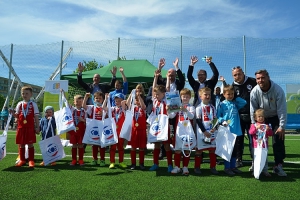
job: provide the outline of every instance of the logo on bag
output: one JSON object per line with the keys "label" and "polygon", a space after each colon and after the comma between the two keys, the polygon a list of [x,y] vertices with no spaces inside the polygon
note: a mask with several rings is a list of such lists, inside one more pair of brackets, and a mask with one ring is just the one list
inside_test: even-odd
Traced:
{"label": "logo on bag", "polygon": [[181,142],[188,143],[190,144],[186,144],[183,146],[188,147],[193,145],[193,138],[191,135],[190,137],[185,135],[181,135],[183,136],[180,136],[180,139],[183,141]]}
{"label": "logo on bag", "polygon": [[161,127],[158,122],[153,122],[153,124],[151,128],[154,133],[153,135],[156,136],[159,134],[160,134],[161,131]]}
{"label": "logo on bag", "polygon": [[3,158],[5,152],[6,142],[2,143],[2,148],[0,150],[0,158]]}
{"label": "logo on bag", "polygon": [[110,126],[105,126],[103,129],[103,134],[105,135],[105,139],[108,140],[112,139],[114,137],[112,129]]}
{"label": "logo on bag", "polygon": [[69,113],[64,113],[62,120],[63,122],[67,122],[66,125],[71,124],[73,121],[72,115],[68,114]]}
{"label": "logo on bag", "polygon": [[99,140],[100,136],[99,134],[98,127],[96,126],[94,127],[92,127],[89,131],[89,135],[92,140]]}
{"label": "logo on bag", "polygon": [[47,152],[46,152],[49,157],[53,157],[57,155],[59,151],[59,150],[58,146],[54,143],[52,143],[48,145],[47,148]]}

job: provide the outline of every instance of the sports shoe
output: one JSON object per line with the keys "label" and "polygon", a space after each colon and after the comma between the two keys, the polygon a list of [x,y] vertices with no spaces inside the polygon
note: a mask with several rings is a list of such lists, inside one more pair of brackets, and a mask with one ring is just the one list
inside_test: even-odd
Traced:
{"label": "sports shoe", "polygon": [[172,169],[173,171],[173,166],[172,165],[168,165],[168,173],[171,173]]}
{"label": "sports shoe", "polygon": [[100,165],[99,163],[100,167],[104,167],[105,165],[105,160],[100,160]]}
{"label": "sports shoe", "polygon": [[267,177],[271,177],[271,174],[267,171],[264,172],[263,170],[262,174]]}
{"label": "sports shoe", "polygon": [[44,162],[42,162],[38,165],[42,166],[46,166],[44,164]]}
{"label": "sports shoe", "polygon": [[201,174],[201,172],[200,168],[194,168],[194,172],[197,174]]}
{"label": "sports shoe", "polygon": [[127,166],[124,162],[120,162],[122,163],[119,163],[119,167],[124,169],[128,167]]}
{"label": "sports shoe", "polygon": [[56,162],[53,162],[49,165],[53,166],[56,166]]}
{"label": "sports shoe", "polygon": [[[97,164],[97,160],[93,160],[91,163],[91,165],[96,166]],[[100,160],[100,164],[101,166],[101,162]]]}
{"label": "sports shoe", "polygon": [[155,171],[160,167],[156,164],[152,165],[152,167],[150,167],[149,171]]}
{"label": "sports shoe", "polygon": [[[70,166],[75,166],[77,164],[77,160],[73,160],[71,161]],[[93,162],[92,162],[93,163]],[[93,165],[93,164],[92,164]]]}
{"label": "sports shoe", "polygon": [[236,161],[236,166],[235,164],[236,168],[243,167],[243,164],[241,160],[240,161]]}
{"label": "sports shoe", "polygon": [[20,160],[18,163],[17,162],[15,166],[17,167],[20,167],[26,164],[26,161],[24,161]]}
{"label": "sports shoe", "polygon": [[145,168],[144,164],[140,164],[139,166],[141,170],[145,170]]}
{"label": "sports shoe", "polygon": [[132,164],[130,167],[131,170],[135,170],[136,166],[135,164]]}
{"label": "sports shoe", "polygon": [[171,173],[174,174],[180,173],[181,169],[176,166],[172,169]]}
{"label": "sports shoe", "polygon": [[250,172],[253,172],[254,168],[253,162],[251,166],[249,169]]}
{"label": "sports shoe", "polygon": [[29,166],[30,168],[34,168],[35,164],[34,161],[29,161]]}
{"label": "sports shoe", "polygon": [[210,169],[211,173],[215,175],[219,174],[218,173],[218,172],[215,167],[214,167]]}
{"label": "sports shoe", "polygon": [[187,167],[183,167],[182,172],[182,174],[187,176],[188,174],[189,176],[189,171]]}
{"label": "sports shoe", "polygon": [[112,162],[109,166],[109,169],[114,169],[115,168],[115,164],[113,163]]}
{"label": "sports shoe", "polygon": [[241,174],[242,172],[242,171],[236,168],[231,169],[232,172],[236,174]]}
{"label": "sports shoe", "polygon": [[227,175],[232,176],[234,176],[236,174],[232,171],[230,170],[232,169],[225,169],[224,171]]}
{"label": "sports shoe", "polygon": [[283,169],[282,170],[282,165],[280,164],[276,165],[278,166],[274,166],[273,171],[273,173],[275,173],[279,176],[285,176],[283,177],[287,176],[287,175]]}
{"label": "sports shoe", "polygon": [[84,166],[84,161],[83,160],[79,160],[78,162],[80,166]]}

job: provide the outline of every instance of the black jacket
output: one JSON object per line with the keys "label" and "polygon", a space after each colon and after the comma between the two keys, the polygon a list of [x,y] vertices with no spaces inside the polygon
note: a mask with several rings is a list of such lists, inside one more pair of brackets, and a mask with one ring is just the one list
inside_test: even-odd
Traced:
{"label": "black jacket", "polygon": [[[84,82],[83,83],[82,76],[83,75],[79,74],[77,76],[77,81],[80,86],[87,92],[92,93],[93,91],[94,85],[92,83],[88,83],[88,84]],[[116,77],[113,77],[111,80],[110,84],[105,84],[99,83],[98,86],[102,93],[109,93],[111,88],[114,88],[115,83],[116,79]]]}
{"label": "black jacket", "polygon": [[[205,87],[207,87],[211,89],[211,102],[214,106],[215,104],[215,102],[214,89],[218,81],[219,74],[218,70],[213,62],[212,62],[209,64],[213,73],[213,75],[210,80],[205,80],[204,83]],[[193,89],[195,95],[194,96],[194,100],[193,105],[195,106],[196,103],[198,99],[198,92],[200,84],[199,81],[196,81],[193,76],[192,73],[193,75],[194,66],[189,65],[188,71],[187,73],[187,77],[190,85]]]}

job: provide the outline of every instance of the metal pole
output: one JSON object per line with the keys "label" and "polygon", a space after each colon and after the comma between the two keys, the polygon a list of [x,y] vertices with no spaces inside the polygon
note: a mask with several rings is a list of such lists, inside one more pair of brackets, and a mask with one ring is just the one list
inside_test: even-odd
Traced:
{"label": "metal pole", "polygon": [[[11,68],[9,68],[9,72],[8,85],[8,93],[7,91],[8,101],[3,105],[8,107],[9,103],[10,95],[11,91],[10,89],[11,77],[12,71],[11,73]],[[12,65],[13,48],[13,44],[11,44],[11,48],[10,59],[10,65]]]}
{"label": "metal pole", "polygon": [[180,68],[182,72],[182,57],[183,59],[182,55],[182,51],[183,49],[182,45],[183,41],[183,37],[181,35],[181,43],[180,56],[180,63],[181,67]]}
{"label": "metal pole", "polygon": [[118,51],[117,60],[121,59],[120,58],[120,38],[118,38]]}
{"label": "metal pole", "polygon": [[63,58],[63,51],[64,41],[62,40],[61,50],[61,54],[60,65],[60,79],[61,81],[62,71],[62,64],[63,60],[62,62]]}
{"label": "metal pole", "polygon": [[244,59],[244,72],[246,75],[246,43],[245,39],[246,41],[245,36],[244,34],[243,39],[243,45]]}
{"label": "metal pole", "polygon": [[15,91],[14,97],[12,102],[11,106],[12,108],[14,104],[17,97],[17,93],[18,95],[20,85],[18,84],[17,83],[17,87]]}

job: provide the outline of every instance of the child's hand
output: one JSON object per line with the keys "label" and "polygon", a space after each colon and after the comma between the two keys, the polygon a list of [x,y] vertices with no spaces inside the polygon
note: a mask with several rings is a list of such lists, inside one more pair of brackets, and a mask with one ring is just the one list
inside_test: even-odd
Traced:
{"label": "child's hand", "polygon": [[208,139],[209,137],[210,139],[211,135],[209,132],[205,131],[204,134]]}
{"label": "child's hand", "polygon": [[210,130],[211,133],[214,133],[215,131],[214,127],[213,129]]}
{"label": "child's hand", "polygon": [[48,116],[47,119],[49,120],[53,117],[50,116]]}
{"label": "child's hand", "polygon": [[106,93],[105,95],[105,99],[109,99],[109,95],[110,97],[109,93]]}
{"label": "child's hand", "polygon": [[260,129],[261,125],[257,125],[255,126],[257,130]]}
{"label": "child's hand", "polygon": [[38,126],[36,129],[35,127],[35,132],[38,136],[40,133],[39,127]]}
{"label": "child's hand", "polygon": [[180,109],[181,111],[185,112],[189,111],[183,106],[181,106]]}
{"label": "child's hand", "polygon": [[92,95],[90,93],[86,93],[85,95],[86,97],[90,97]]}
{"label": "child's hand", "polygon": [[166,106],[166,110],[169,110],[169,106],[167,104]]}

